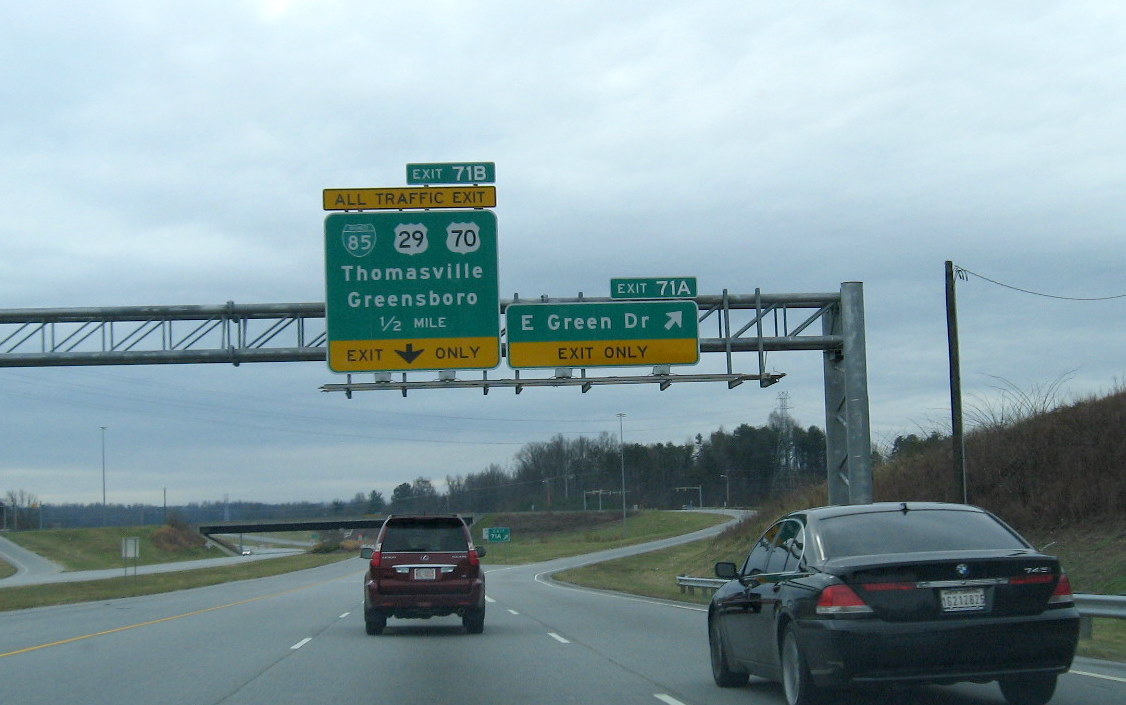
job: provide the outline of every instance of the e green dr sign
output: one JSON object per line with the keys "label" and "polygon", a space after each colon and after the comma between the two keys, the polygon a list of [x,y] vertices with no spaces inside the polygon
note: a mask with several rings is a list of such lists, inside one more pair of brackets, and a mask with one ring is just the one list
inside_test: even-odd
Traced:
{"label": "e green dr sign", "polygon": [[699,362],[698,307],[692,300],[671,301],[603,302],[553,304],[512,304],[506,308],[506,319],[509,365],[514,368],[559,367],[636,366],[660,364],[690,365]]}
{"label": "e green dr sign", "polygon": [[337,213],[325,217],[326,309],[329,369],[337,373],[405,370],[490,369],[500,364],[497,222],[492,210],[456,211]]}

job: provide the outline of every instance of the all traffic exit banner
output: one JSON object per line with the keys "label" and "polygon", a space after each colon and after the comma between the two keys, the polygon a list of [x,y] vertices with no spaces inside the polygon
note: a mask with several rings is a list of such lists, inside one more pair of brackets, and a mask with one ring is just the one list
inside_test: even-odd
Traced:
{"label": "all traffic exit banner", "polygon": [[601,302],[557,304],[511,304],[506,310],[506,320],[509,366],[516,368],[630,366],[665,364],[695,364],[699,361],[698,308],[695,301],[667,301],[607,303]]}
{"label": "all traffic exit banner", "polygon": [[326,309],[329,368],[335,372],[363,372],[454,369],[490,369],[500,364],[497,223],[495,213],[486,210],[329,214],[325,220]]}

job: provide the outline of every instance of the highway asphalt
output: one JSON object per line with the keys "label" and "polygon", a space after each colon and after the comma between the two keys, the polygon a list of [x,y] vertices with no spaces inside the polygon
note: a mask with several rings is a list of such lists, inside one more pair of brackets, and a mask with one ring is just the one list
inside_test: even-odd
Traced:
{"label": "highway asphalt", "polygon": [[[164,594],[0,613],[0,702],[30,705],[80,702],[86,705],[300,704],[332,702],[425,704],[457,702],[464,705],[598,703],[688,705],[783,704],[779,685],[756,680],[741,688],[721,689],[713,684],[708,663],[705,607],[576,588],[552,581],[550,573],[585,563],[663,547],[716,532],[718,527],[683,538],[529,565],[486,566],[489,600],[484,634],[468,635],[456,617],[390,621],[383,636],[367,636],[363,629],[361,585],[364,561],[350,560],[295,573]],[[1126,668],[1082,659],[1061,680],[1053,705],[1106,705],[1126,702]],[[996,684],[962,684],[897,691],[847,693],[836,702],[854,705],[1002,705]]]}

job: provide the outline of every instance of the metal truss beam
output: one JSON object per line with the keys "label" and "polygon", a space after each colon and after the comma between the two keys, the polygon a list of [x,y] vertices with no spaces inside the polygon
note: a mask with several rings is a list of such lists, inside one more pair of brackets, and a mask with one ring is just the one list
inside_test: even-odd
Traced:
{"label": "metal truss beam", "polygon": [[[509,388],[579,386],[585,392],[595,386],[618,384],[658,384],[662,390],[677,382],[726,382],[730,388],[755,379],[764,387],[777,382],[784,374],[766,372],[766,353],[778,351],[822,351],[824,358],[828,479],[832,504],[871,502],[872,482],[862,283],[847,282],[835,293],[735,294],[706,295],[695,298],[700,310],[700,352],[725,354],[726,374],[670,375],[664,367],[650,375],[588,377],[584,369],[578,377],[559,373],[549,378],[522,378],[518,370],[513,379],[489,379],[486,371],[480,379],[460,379],[446,371],[437,380],[393,381],[387,372],[370,382],[323,385],[323,391],[399,390],[473,387],[488,393],[489,388]],[[0,309],[0,367],[180,364],[325,361],[327,340],[324,303],[227,304],[214,306],[139,306],[96,308]],[[500,315],[513,303],[612,302],[616,299],[576,297],[501,300]],[[756,353],[758,374],[735,373],[733,357],[735,353]],[[822,322],[820,335],[806,333],[816,321]]]}

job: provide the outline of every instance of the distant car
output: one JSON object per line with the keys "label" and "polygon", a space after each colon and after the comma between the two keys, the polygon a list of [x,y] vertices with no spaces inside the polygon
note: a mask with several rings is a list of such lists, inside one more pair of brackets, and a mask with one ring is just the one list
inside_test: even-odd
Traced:
{"label": "distant car", "polygon": [[241,551],[241,555],[246,556],[252,555],[253,551],[248,549],[244,549]]}
{"label": "distant car", "polygon": [[837,686],[999,681],[1003,696],[1011,705],[1041,705],[1052,699],[1058,674],[1068,671],[1077,645],[1079,621],[1069,582],[1057,559],[1037,551],[1007,524],[985,510],[967,505],[905,502],[816,508],[792,513],[776,521],[755,543],[741,568],[727,561],[715,564],[716,576],[730,580],[713,595],[708,612],[710,654],[714,681],[723,688],[745,684],[750,674],[781,681],[789,705],[805,705],[821,698],[823,689]]}
{"label": "distant car", "polygon": [[379,530],[375,546],[361,548],[361,556],[369,560],[369,568],[364,577],[364,615],[367,634],[382,634],[389,617],[404,618],[426,618],[456,614],[460,616],[467,633],[475,634],[483,632],[485,613],[485,577],[480,565],[485,549],[475,547],[465,520],[460,515],[390,515]]}

